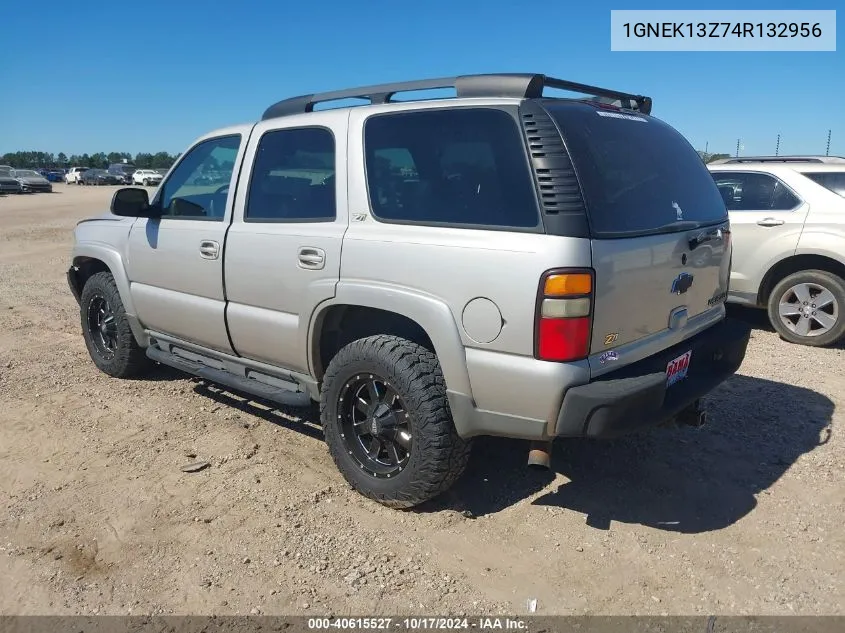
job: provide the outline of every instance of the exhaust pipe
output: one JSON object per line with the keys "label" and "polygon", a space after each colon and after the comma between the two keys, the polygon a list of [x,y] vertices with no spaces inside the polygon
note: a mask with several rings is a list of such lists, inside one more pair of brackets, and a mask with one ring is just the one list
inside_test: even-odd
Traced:
{"label": "exhaust pipe", "polygon": [[552,440],[546,441],[532,441],[530,447],[527,466],[532,468],[539,469],[549,469],[553,444]]}
{"label": "exhaust pipe", "polygon": [[676,423],[680,426],[690,426],[696,428],[704,426],[707,422],[707,415],[703,401],[700,399],[678,413],[675,419]]}

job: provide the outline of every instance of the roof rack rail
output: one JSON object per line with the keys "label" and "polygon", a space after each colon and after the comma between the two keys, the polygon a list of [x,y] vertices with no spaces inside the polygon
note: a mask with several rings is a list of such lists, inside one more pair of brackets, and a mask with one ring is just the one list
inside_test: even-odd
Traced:
{"label": "roof rack rail", "polygon": [[770,156],[757,156],[735,157],[720,159],[711,162],[710,164],[730,164],[753,163],[845,163],[845,158],[836,156],[806,155]]}
{"label": "roof rack rail", "polygon": [[622,102],[622,106],[648,115],[651,111],[653,101],[650,97],[622,92],[554,78],[541,74],[504,73],[500,74],[479,74],[391,83],[297,96],[280,101],[266,108],[261,120],[313,111],[316,104],[323,102],[346,99],[363,99],[372,104],[388,104],[396,93],[401,92],[454,88],[458,98],[474,97],[503,98],[543,98],[543,88],[548,87],[581,93],[606,100]]}

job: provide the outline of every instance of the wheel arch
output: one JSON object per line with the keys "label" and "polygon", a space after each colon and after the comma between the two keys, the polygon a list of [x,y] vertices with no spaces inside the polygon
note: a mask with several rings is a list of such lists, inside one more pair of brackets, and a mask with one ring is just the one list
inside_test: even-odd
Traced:
{"label": "wheel arch", "polygon": [[129,281],[124,267],[122,258],[118,252],[110,248],[94,244],[78,244],[73,251],[72,267],[68,271],[68,283],[78,303],[85,284],[90,277],[100,272],[109,272],[114,279],[128,320],[137,343],[144,348],[149,342],[143,328],[137,318],[130,291]]}
{"label": "wheel arch", "polygon": [[821,270],[838,276],[845,280],[845,263],[830,256],[813,253],[804,253],[790,256],[779,261],[769,268],[761,282],[757,297],[757,304],[766,307],[772,291],[781,280],[792,274],[805,270]]}
{"label": "wheel arch", "polygon": [[454,318],[448,305],[436,298],[415,293],[406,289],[361,286],[339,288],[335,298],[318,306],[311,317],[308,338],[308,356],[312,374],[321,382],[330,358],[344,345],[354,339],[377,334],[391,334],[405,337],[433,351],[438,358],[448,389],[472,397],[464,347]]}

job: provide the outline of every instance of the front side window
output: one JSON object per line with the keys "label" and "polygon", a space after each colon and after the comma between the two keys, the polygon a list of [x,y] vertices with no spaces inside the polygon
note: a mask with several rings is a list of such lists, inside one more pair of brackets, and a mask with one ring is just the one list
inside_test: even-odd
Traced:
{"label": "front side window", "polygon": [[251,176],[244,218],[246,222],[321,222],[332,221],[336,218],[335,161],[335,144],[333,134],[326,128],[287,128],[267,132],[260,138]]}
{"label": "front side window", "polygon": [[728,211],[786,211],[795,209],[801,202],[784,183],[770,174],[754,172],[719,172],[713,172],[713,177]]}
{"label": "front side window", "polygon": [[191,148],[159,190],[156,202],[162,208],[162,217],[166,218],[223,221],[229,191],[228,190],[241,141],[240,134],[205,140]]}
{"label": "front side window", "polygon": [[845,171],[842,172],[803,172],[804,175],[825,188],[845,198]]}
{"label": "front side window", "polygon": [[460,108],[419,111],[373,116],[365,124],[366,169],[370,202],[374,217],[388,222],[477,226],[527,229],[539,226],[539,218],[535,192],[521,135],[513,118],[503,111],[489,108]]}

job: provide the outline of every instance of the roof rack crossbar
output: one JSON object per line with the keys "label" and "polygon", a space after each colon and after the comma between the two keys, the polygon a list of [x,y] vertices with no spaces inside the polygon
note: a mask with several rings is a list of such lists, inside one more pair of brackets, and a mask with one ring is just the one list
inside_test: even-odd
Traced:
{"label": "roof rack crossbar", "polygon": [[652,98],[553,78],[540,74],[499,74],[479,74],[391,83],[297,96],[279,101],[265,110],[262,120],[295,114],[311,112],[318,103],[347,99],[360,99],[372,104],[388,103],[396,93],[404,92],[454,88],[458,97],[543,98],[543,88],[548,87],[577,92],[601,98],[621,101],[624,107],[637,110],[645,114],[651,114]]}

